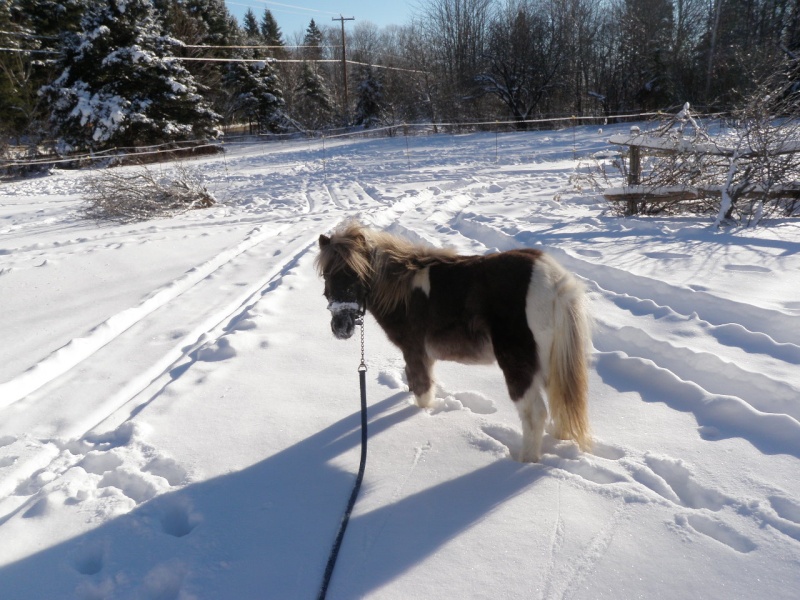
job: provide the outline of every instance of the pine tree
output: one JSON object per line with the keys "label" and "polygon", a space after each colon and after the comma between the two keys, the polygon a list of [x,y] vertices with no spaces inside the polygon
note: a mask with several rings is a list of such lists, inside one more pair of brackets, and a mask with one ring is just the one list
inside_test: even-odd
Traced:
{"label": "pine tree", "polygon": [[27,121],[24,108],[28,103],[25,97],[24,82],[31,72],[32,53],[24,51],[35,49],[35,40],[29,36],[33,33],[19,24],[12,17],[10,3],[0,4],[0,47],[5,50],[0,52],[0,147],[7,136],[18,135],[25,127]]}
{"label": "pine tree", "polygon": [[303,40],[303,56],[308,60],[316,61],[322,59],[322,42],[323,38],[322,33],[317,26],[314,19],[311,19]]}
{"label": "pine tree", "polygon": [[252,9],[248,8],[243,19],[243,25],[242,27],[246,35],[251,38],[258,38],[260,34],[260,31],[257,19]]}
{"label": "pine tree", "polygon": [[[79,27],[81,18],[91,0],[14,0],[17,9],[25,18],[34,32],[39,36],[57,36],[66,32],[76,31]],[[52,43],[47,47],[52,47],[56,44]],[[47,39],[42,41],[47,45]]]}
{"label": "pine tree", "polygon": [[268,62],[242,62],[240,63],[231,63],[225,78],[226,88],[231,92],[230,111],[230,116],[236,119],[245,119],[251,123],[255,123],[259,132],[267,131],[276,132],[282,128],[284,117],[283,111],[284,103],[283,94],[277,78]]}
{"label": "pine tree", "polygon": [[260,26],[261,35],[268,45],[277,46],[284,46],[284,43],[282,39],[282,33],[274,17],[269,9],[265,9]]}
{"label": "pine tree", "polygon": [[45,134],[47,115],[37,90],[54,78],[50,52],[58,51],[58,35],[76,30],[87,0],[0,0],[0,48],[7,49],[0,52],[0,136],[14,136],[20,144],[25,136],[32,146]]}
{"label": "pine tree", "polygon": [[385,100],[382,83],[376,76],[371,66],[362,67],[362,72],[359,83],[357,87],[357,101],[355,113],[355,120],[356,124],[361,125],[365,128],[370,128],[381,124],[382,118],[384,112]]}
{"label": "pine tree", "polygon": [[118,146],[129,146],[190,139],[206,138],[216,135],[215,123],[220,117],[210,109],[200,95],[190,74],[173,56],[172,50],[181,43],[162,34],[151,0],[99,0],[84,13],[79,33],[66,36],[59,65],[61,73],[54,82],[41,90],[52,107],[52,124],[65,149],[97,149]]}
{"label": "pine tree", "polygon": [[332,102],[330,94],[321,77],[315,73],[308,63],[303,63],[300,82],[295,91],[298,96],[295,103],[295,117],[309,128],[320,128],[329,125],[332,109]]}
{"label": "pine tree", "polygon": [[[175,50],[177,56],[191,58],[212,58],[227,59],[232,58],[231,51],[219,46],[241,45],[244,36],[235,19],[228,10],[223,0],[157,0],[167,14],[166,23],[166,33],[188,45],[198,45],[217,46],[213,48],[179,48]],[[221,86],[227,66],[224,62],[204,61],[186,61],[183,66],[190,72],[203,96],[216,112],[224,113],[227,100],[227,95]]]}

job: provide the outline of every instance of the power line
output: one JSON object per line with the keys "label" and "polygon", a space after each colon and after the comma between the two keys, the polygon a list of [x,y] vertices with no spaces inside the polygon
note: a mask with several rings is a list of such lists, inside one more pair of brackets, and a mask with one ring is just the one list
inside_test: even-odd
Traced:
{"label": "power line", "polygon": [[[199,62],[214,62],[231,63],[235,62],[252,63],[305,63],[309,62],[318,63],[341,63],[342,59],[278,59],[270,57],[260,59],[238,58],[191,57],[183,57],[173,56],[168,58],[173,60]],[[414,73],[428,73],[426,71],[368,63],[357,61],[346,60],[345,62],[350,65],[365,66],[380,69]]]}
{"label": "power line", "polygon": [[193,45],[185,44],[181,47],[188,48],[198,48],[221,49],[303,49],[307,48],[330,49],[337,49],[341,47],[336,45],[325,46],[313,45],[294,45],[290,46],[284,45]]}
{"label": "power line", "polygon": [[335,12],[316,9],[309,8],[295,5],[269,1],[267,0],[260,0],[266,5],[271,5],[297,9],[305,11],[326,14],[339,14]]}
{"label": "power line", "polygon": [[[272,6],[276,6],[292,8],[306,12],[297,12],[278,9],[274,9],[274,12],[285,14],[290,14],[308,16],[308,13],[333,14],[338,14],[334,12],[309,8],[288,4],[274,2],[270,2],[265,0],[261,0],[261,4],[267,7]],[[255,8],[261,8],[261,6],[256,6],[252,4],[245,4],[236,2],[226,1],[226,4],[234,6],[238,6],[252,9]]]}

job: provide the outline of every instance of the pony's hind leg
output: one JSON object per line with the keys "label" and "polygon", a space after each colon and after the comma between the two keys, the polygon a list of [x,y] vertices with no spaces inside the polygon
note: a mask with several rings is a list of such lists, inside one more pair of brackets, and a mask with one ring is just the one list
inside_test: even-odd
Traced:
{"label": "pony's hind leg", "polygon": [[538,462],[541,456],[542,439],[547,418],[547,409],[544,401],[543,390],[543,381],[541,375],[536,374],[530,386],[521,397],[515,401],[520,416],[522,428],[522,446],[519,459],[522,462]]}
{"label": "pony's hind leg", "polygon": [[425,354],[418,354],[404,353],[406,364],[405,370],[408,383],[411,392],[415,395],[418,406],[425,408],[430,406],[435,397],[435,388],[432,376],[432,370],[434,361]]}

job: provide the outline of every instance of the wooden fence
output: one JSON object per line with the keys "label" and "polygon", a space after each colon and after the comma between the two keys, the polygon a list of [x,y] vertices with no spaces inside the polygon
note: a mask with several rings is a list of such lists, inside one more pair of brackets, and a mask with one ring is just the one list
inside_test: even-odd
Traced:
{"label": "wooden fence", "polygon": [[[628,147],[627,185],[606,189],[603,194],[607,201],[626,204],[625,215],[638,214],[646,204],[665,205],[711,199],[722,199],[726,185],[692,185],[686,184],[658,185],[642,184],[642,153],[663,154],[691,153],[745,161],[759,156],[764,152],[748,148],[731,148],[710,141],[698,142],[694,140],[656,137],[641,133],[639,127],[632,126],[629,134],[615,134],[609,140],[610,144]],[[752,185],[736,194],[738,198],[746,199],[765,198],[789,198],[800,199],[800,182],[791,182],[787,184],[775,185],[765,190],[763,186]],[[769,155],[776,156],[800,152],[800,140],[789,140],[774,148],[769,148]]]}

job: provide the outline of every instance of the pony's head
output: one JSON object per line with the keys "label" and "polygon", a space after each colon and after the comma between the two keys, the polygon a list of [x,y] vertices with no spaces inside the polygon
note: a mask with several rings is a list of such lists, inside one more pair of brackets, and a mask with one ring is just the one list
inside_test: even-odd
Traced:
{"label": "pony's head", "polygon": [[331,327],[334,335],[339,339],[346,339],[352,336],[358,318],[362,317],[365,311],[372,268],[370,262],[370,251],[366,237],[360,225],[356,223],[349,223],[336,230],[331,236],[321,235],[319,239],[320,252],[316,260],[317,270],[324,279],[324,295],[328,301],[328,309],[332,312]]}

